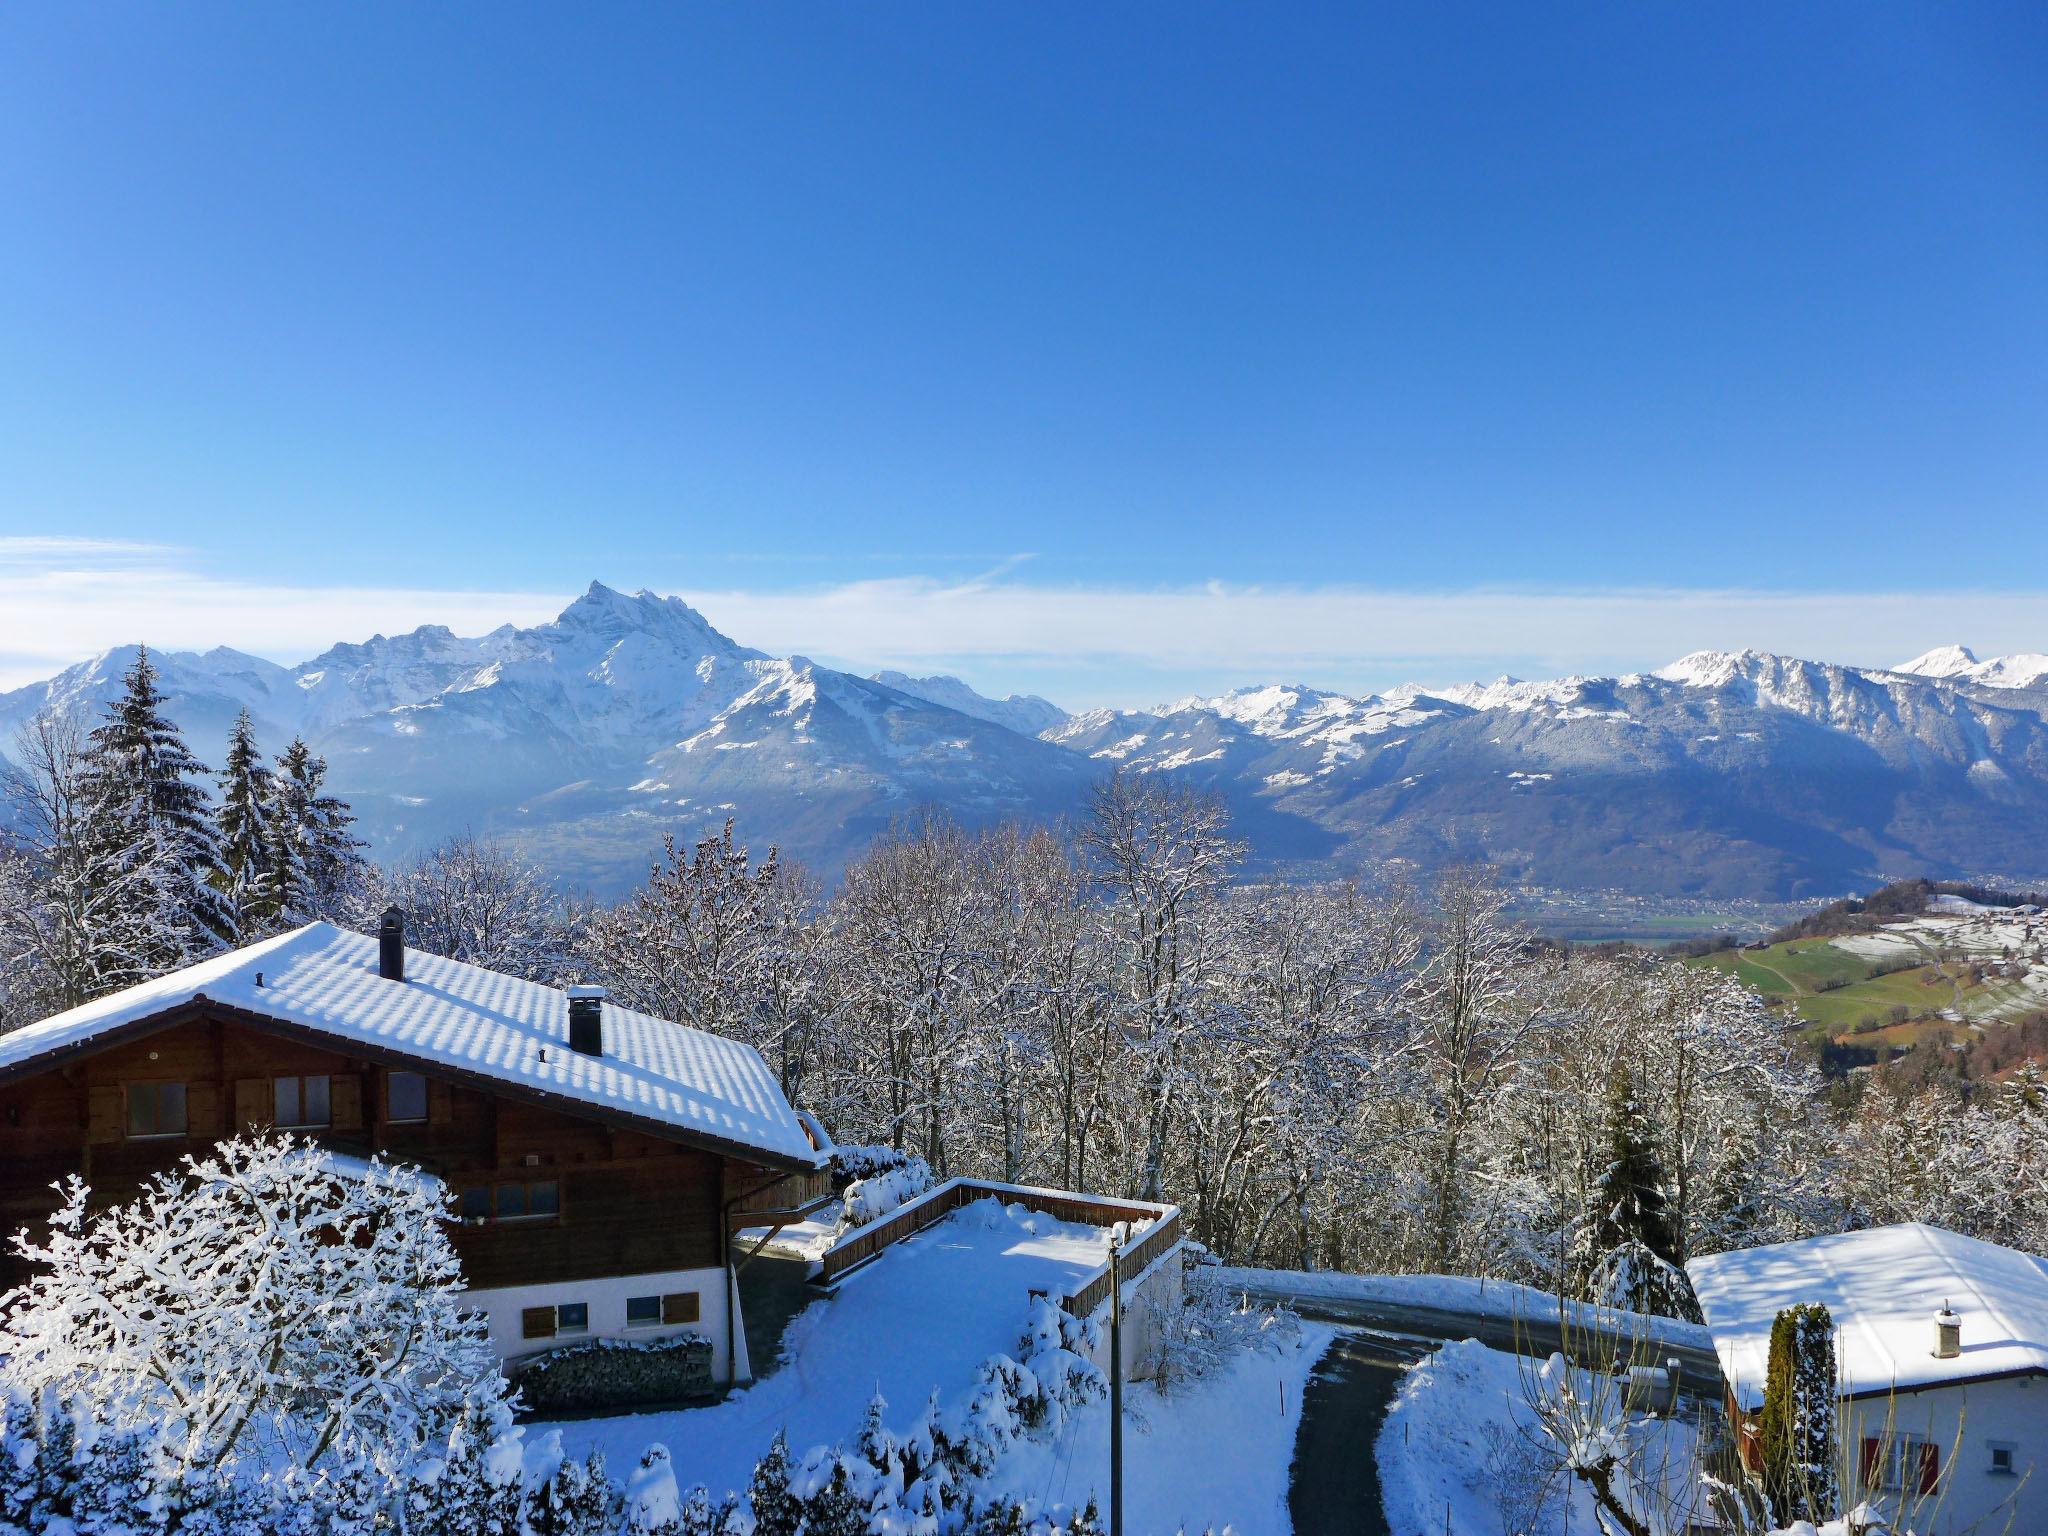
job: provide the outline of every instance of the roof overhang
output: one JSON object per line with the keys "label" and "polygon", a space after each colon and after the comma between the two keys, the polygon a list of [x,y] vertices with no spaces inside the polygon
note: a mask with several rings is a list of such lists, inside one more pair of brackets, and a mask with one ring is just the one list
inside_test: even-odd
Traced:
{"label": "roof overhang", "polygon": [[203,992],[157,1011],[64,1043],[0,1069],[0,1088],[180,1024],[213,1021],[230,1022],[384,1065],[418,1070],[489,1094],[712,1151],[729,1158],[792,1173],[816,1171],[827,1163],[823,1156],[807,1161],[667,1121],[498,1077],[311,1024],[209,999]]}

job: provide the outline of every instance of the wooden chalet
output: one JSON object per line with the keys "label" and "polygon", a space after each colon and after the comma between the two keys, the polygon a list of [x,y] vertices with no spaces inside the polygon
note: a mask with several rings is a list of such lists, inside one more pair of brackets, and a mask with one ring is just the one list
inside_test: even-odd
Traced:
{"label": "wooden chalet", "polygon": [[[188,1153],[252,1125],[286,1128],[351,1158],[379,1156],[419,1167],[446,1183],[460,1220],[452,1233],[471,1295],[503,1359],[586,1337],[656,1338],[691,1329],[712,1340],[714,1380],[748,1379],[733,1233],[799,1215],[830,1198],[824,1132],[787,1102],[772,1071],[752,1048],[608,1003],[599,988],[556,989],[404,948],[401,915],[392,910],[375,938],[316,922],[0,1036],[0,1219],[8,1233],[46,1220],[56,1204],[52,1182],[75,1172],[109,1203]],[[0,1257],[0,1285],[21,1279],[22,1259]]]}

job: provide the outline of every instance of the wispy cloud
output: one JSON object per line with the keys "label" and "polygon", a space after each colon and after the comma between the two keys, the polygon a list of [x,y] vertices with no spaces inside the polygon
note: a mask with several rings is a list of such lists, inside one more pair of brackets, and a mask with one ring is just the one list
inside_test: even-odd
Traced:
{"label": "wispy cloud", "polygon": [[[1445,682],[1475,677],[1617,672],[1654,667],[1695,649],[1757,648],[1865,665],[1890,664],[1936,644],[1962,640],[1983,653],[2048,649],[2048,593],[2031,591],[1813,593],[1722,588],[1402,591],[1333,585],[1278,587],[1224,583],[1144,589],[1036,584],[1021,579],[1022,556],[961,581],[911,576],[784,590],[686,590],[678,593],[736,639],[776,654],[806,654],[839,666],[957,671],[986,691],[1037,690],[1070,705],[1150,703],[1176,693],[1280,679],[1362,691],[1404,681]],[[174,650],[228,645],[286,662],[302,659],[331,644],[438,622],[464,634],[553,617],[573,593],[245,583],[203,573],[190,553],[161,546],[66,538],[0,538],[0,688],[35,680],[111,645],[138,640]]]}

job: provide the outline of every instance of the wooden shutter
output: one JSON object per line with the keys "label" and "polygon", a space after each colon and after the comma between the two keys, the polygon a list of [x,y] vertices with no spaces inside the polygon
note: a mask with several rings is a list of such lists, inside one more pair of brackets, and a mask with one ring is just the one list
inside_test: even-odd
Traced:
{"label": "wooden shutter", "polygon": [[1862,1442],[1861,1470],[1863,1488],[1867,1491],[1874,1491],[1882,1486],[1881,1467],[1882,1445],[1878,1437],[1865,1437]]}
{"label": "wooden shutter", "polygon": [[223,1135],[220,1121],[221,1107],[219,1086],[211,1081],[195,1081],[186,1085],[188,1131],[191,1136],[214,1139]]}
{"label": "wooden shutter", "polygon": [[662,1320],[664,1324],[677,1324],[694,1323],[700,1320],[700,1300],[698,1291],[665,1294],[662,1298]]}
{"label": "wooden shutter", "polygon": [[553,1306],[524,1308],[521,1313],[522,1336],[527,1339],[553,1338],[556,1331],[556,1312]]}
{"label": "wooden shutter", "polygon": [[355,1074],[341,1074],[330,1077],[330,1117],[332,1127],[337,1130],[355,1130],[363,1127],[363,1108],[360,1076]]}
{"label": "wooden shutter", "polygon": [[1919,1492],[1923,1495],[1934,1494],[1939,1478],[1939,1448],[1934,1442],[1924,1442],[1919,1447]]}
{"label": "wooden shutter", "polygon": [[431,1125],[447,1125],[452,1117],[452,1094],[449,1084],[431,1079],[428,1084],[428,1120]]}
{"label": "wooden shutter", "polygon": [[238,1134],[253,1126],[267,1125],[273,1120],[275,1109],[273,1089],[270,1079],[258,1078],[237,1079],[234,1084],[234,1129]]}
{"label": "wooden shutter", "polygon": [[125,1132],[125,1095],[119,1085],[91,1086],[88,1095],[88,1143],[102,1144],[122,1140]]}

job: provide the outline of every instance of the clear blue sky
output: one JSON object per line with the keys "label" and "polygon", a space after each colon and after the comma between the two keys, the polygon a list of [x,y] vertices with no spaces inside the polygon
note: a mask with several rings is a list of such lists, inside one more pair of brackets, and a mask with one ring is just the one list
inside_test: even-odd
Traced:
{"label": "clear blue sky", "polygon": [[0,19],[0,534],[172,541],[221,578],[544,591],[613,584],[776,591],[885,577],[961,578],[1021,554],[1034,584],[1340,583],[1379,588],[1762,585],[1791,591],[2048,584],[2048,7],[1855,3],[1787,6],[707,5],[10,5]]}

